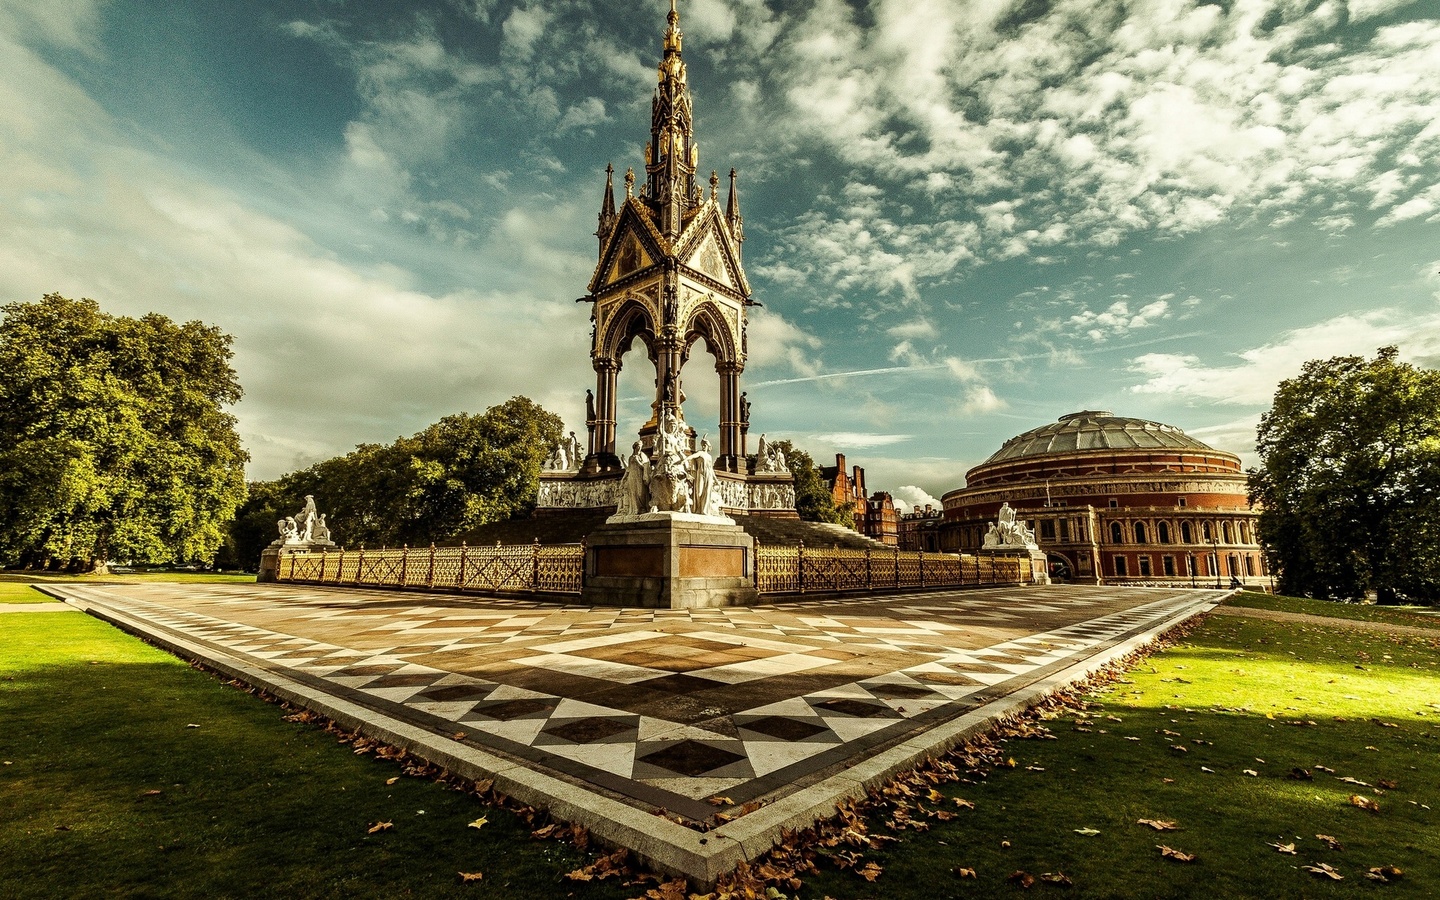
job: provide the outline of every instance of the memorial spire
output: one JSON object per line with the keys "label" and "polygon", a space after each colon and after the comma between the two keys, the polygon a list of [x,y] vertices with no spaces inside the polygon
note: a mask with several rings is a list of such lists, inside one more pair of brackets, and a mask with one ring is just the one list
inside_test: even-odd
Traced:
{"label": "memorial spire", "polygon": [[617,220],[613,183],[613,164],[607,164],[606,173],[606,181],[596,235],[600,241],[600,250],[603,252],[606,241]]}
{"label": "memorial spire", "polygon": [[658,211],[660,232],[670,238],[677,237],[683,228],[685,215],[698,201],[695,178],[699,150],[693,139],[693,105],[686,78],[686,68],[682,56],[683,33],[680,29],[678,12],[672,0],[663,41],[663,56],[657,68],[657,85],[652,103],[652,133],[646,156],[648,181],[646,195],[651,204]]}

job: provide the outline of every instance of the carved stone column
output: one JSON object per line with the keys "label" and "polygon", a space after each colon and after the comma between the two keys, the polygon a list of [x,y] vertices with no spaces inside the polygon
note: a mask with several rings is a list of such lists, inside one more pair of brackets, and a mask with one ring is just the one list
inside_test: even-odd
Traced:
{"label": "carved stone column", "polygon": [[729,471],[739,471],[743,452],[741,438],[741,430],[739,394],[739,377],[743,368],[739,363],[718,363],[717,368],[720,378],[720,444],[719,453],[725,469]]}
{"label": "carved stone column", "polygon": [[616,407],[617,403],[616,390],[618,374],[622,364],[617,360],[602,357],[594,360],[593,364],[597,374],[596,401],[596,418],[591,452],[583,468],[585,472],[592,473],[620,467],[616,453]]}

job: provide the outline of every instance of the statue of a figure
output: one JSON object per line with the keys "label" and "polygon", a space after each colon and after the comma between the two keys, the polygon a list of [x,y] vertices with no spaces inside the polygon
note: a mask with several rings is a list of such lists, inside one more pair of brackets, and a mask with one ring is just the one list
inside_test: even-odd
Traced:
{"label": "statue of a figure", "polygon": [[320,514],[315,526],[313,536],[314,541],[321,543],[333,543],[330,532],[326,522],[326,518],[325,514]]}
{"label": "statue of a figure", "polygon": [[566,441],[568,456],[568,463],[567,470],[578,470],[584,455],[581,445],[573,429],[569,435],[568,441]]}
{"label": "statue of a figure", "polygon": [[306,495],[304,506],[295,518],[297,534],[297,540],[308,542],[312,539],[313,531],[317,516],[317,510],[313,495]]}
{"label": "statue of a figure", "polygon": [[742,425],[749,425],[751,405],[747,398],[747,392],[742,392],[740,396],[739,407],[740,405],[740,421]]}
{"label": "statue of a figure", "polygon": [[596,412],[593,391],[587,389],[585,393],[586,395],[586,409],[587,423],[595,422],[596,418]]}
{"label": "statue of a figure", "polygon": [[1001,534],[995,522],[992,521],[983,539],[983,549],[991,549],[1001,547],[1003,540]]}
{"label": "statue of a figure", "polygon": [[285,543],[297,543],[300,539],[295,518],[287,516],[283,519],[282,526],[282,532]]}
{"label": "statue of a figure", "polygon": [[702,515],[718,517],[722,515],[719,492],[716,488],[716,481],[708,438],[702,437],[699,450],[688,457],[691,463],[691,505],[693,511]]}
{"label": "statue of a figure", "polygon": [[756,454],[756,472],[766,472],[770,471],[771,460],[770,445],[766,438],[766,436],[763,432],[760,436]]}
{"label": "statue of a figure", "polygon": [[678,418],[666,410],[656,434],[649,485],[650,512],[663,511],[689,512],[691,504],[683,428]]}
{"label": "statue of a figure", "polygon": [[998,524],[1002,533],[1014,531],[1016,522],[1016,515],[1014,511],[1007,502],[1003,502],[998,514]]}
{"label": "statue of a figure", "polygon": [[648,507],[647,484],[649,477],[650,461],[643,451],[641,442],[637,441],[633,443],[632,454],[627,458],[624,471],[619,486],[616,514],[630,516],[642,514]]}
{"label": "statue of a figure", "polygon": [[789,472],[787,461],[782,448],[772,445],[771,448],[771,471],[785,473]]}

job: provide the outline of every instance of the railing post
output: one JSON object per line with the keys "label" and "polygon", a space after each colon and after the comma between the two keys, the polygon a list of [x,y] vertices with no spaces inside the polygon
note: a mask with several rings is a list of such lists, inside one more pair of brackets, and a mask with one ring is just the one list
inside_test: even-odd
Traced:
{"label": "railing post", "polygon": [[339,584],[343,583],[344,575],[344,570],[345,552],[343,546],[339,552],[339,555],[335,583]]}
{"label": "railing post", "polygon": [[409,549],[408,544],[402,545],[402,554],[399,583],[401,587],[406,586],[408,575],[408,557]]}
{"label": "railing post", "polygon": [[429,548],[429,553],[428,568],[426,582],[426,587],[433,590],[434,586],[435,556],[436,548],[434,542],[432,541]]}
{"label": "railing post", "polygon": [[865,550],[866,556],[866,584],[867,590],[873,590],[872,555],[872,549],[868,545]]}
{"label": "railing post", "polygon": [[918,558],[919,562],[920,585],[923,589],[926,585],[925,564],[924,566],[925,558],[924,551],[920,549]]}
{"label": "railing post", "polygon": [[462,541],[459,567],[455,586],[457,590],[463,589],[465,584],[465,574],[468,552],[468,546],[466,542]]}
{"label": "railing post", "polygon": [[803,540],[800,540],[797,556],[797,577],[799,592],[803,594],[806,586],[805,573],[805,545]]}
{"label": "railing post", "polygon": [[532,576],[531,591],[539,591],[540,573],[540,543],[538,537],[533,540],[532,547]]}

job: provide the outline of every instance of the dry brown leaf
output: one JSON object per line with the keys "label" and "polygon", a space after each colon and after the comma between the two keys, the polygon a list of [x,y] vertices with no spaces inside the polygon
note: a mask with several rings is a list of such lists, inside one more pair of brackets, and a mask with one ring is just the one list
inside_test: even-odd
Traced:
{"label": "dry brown leaf", "polygon": [[1360,786],[1371,786],[1367,783],[1349,776],[1338,778],[1339,781]]}
{"label": "dry brown leaf", "polygon": [[931,788],[928,792],[927,797],[931,802],[940,803],[944,801],[944,796],[938,790]]}
{"label": "dry brown leaf", "polygon": [[687,881],[683,877],[660,884],[655,888],[648,890],[644,896],[648,900],[685,900],[686,896]]}
{"label": "dry brown leaf", "polygon": [[1372,812],[1379,812],[1380,808],[1378,802],[1360,795],[1351,795],[1348,802],[1353,806]]}
{"label": "dry brown leaf", "polygon": [[1018,885],[1023,889],[1029,889],[1035,882],[1035,877],[1022,870],[1017,870],[1007,877],[1008,882]]}
{"label": "dry brown leaf", "polygon": [[1366,873],[1365,878],[1378,881],[1382,883],[1386,883],[1399,878],[1403,875],[1403,871],[1396,867],[1388,866],[1371,867]]}
{"label": "dry brown leaf", "polygon": [[152,790],[147,790],[141,793],[141,797],[146,797],[157,796],[161,795],[163,791],[159,789],[150,789]]}
{"label": "dry brown leaf", "polygon": [[1267,844],[1278,851],[1277,852],[1287,855],[1296,855],[1295,843],[1282,844],[1277,842],[1272,842]]}
{"label": "dry brown leaf", "polygon": [[1139,819],[1136,824],[1148,826],[1157,831],[1173,831],[1178,830],[1178,826],[1172,821],[1151,819]]}
{"label": "dry brown leaf", "polygon": [[1246,769],[1242,770],[1244,775],[1252,777],[1258,777],[1259,773],[1255,769]]}
{"label": "dry brown leaf", "polygon": [[461,879],[462,883],[469,883],[481,881],[483,877],[483,873],[477,872],[472,873],[460,872],[458,874]]}
{"label": "dry brown leaf", "polygon": [[1299,767],[1293,767],[1287,777],[1297,780],[1313,780],[1313,776],[1309,770]]}
{"label": "dry brown leaf", "polygon": [[872,861],[866,863],[864,867],[856,870],[858,875],[873,883],[883,872],[883,868],[876,863]]}
{"label": "dry brown leaf", "polygon": [[487,816],[483,816],[467,824],[467,828],[481,829],[487,824],[488,820]]}
{"label": "dry brown leaf", "polygon": [[1196,862],[1198,858],[1196,855],[1183,852],[1165,845],[1156,845],[1161,852],[1163,858],[1167,858],[1186,863]]}
{"label": "dry brown leaf", "polygon": [[1313,866],[1301,866],[1303,870],[1321,877],[1327,877],[1336,881],[1343,880],[1344,876],[1328,864],[1324,863],[1320,863]]}
{"label": "dry brown leaf", "polygon": [[393,829],[393,822],[385,821],[387,822],[379,822],[375,823],[368,828],[367,834],[375,834]]}
{"label": "dry brown leaf", "polygon": [[564,876],[568,879],[573,881],[586,882],[593,880],[594,876],[584,868],[581,868],[568,873]]}
{"label": "dry brown leaf", "polygon": [[974,809],[976,805],[972,802],[963,798],[953,798],[953,802],[957,808],[966,809]]}
{"label": "dry brown leaf", "polygon": [[1061,872],[1054,872],[1052,873],[1044,873],[1039,876],[1039,881],[1062,886],[1072,886],[1074,882]]}
{"label": "dry brown leaf", "polygon": [[1343,846],[1341,842],[1333,836],[1322,834],[1317,834],[1316,838],[1326,845],[1327,849],[1338,851],[1343,851]]}
{"label": "dry brown leaf", "polygon": [[711,804],[717,806],[728,806],[733,805],[733,800],[727,796],[719,795],[711,796],[707,801]]}
{"label": "dry brown leaf", "polygon": [[977,878],[976,872],[973,868],[963,867],[956,867],[952,869],[952,873],[961,878],[968,878],[973,879]]}
{"label": "dry brown leaf", "polygon": [[386,780],[386,785],[392,785],[400,780],[400,776],[395,776]]}
{"label": "dry brown leaf", "polygon": [[1377,781],[1376,787],[1386,790],[1393,790],[1398,788],[1398,783],[1390,779],[1382,778]]}

